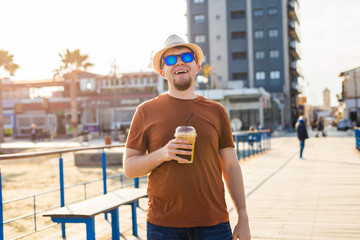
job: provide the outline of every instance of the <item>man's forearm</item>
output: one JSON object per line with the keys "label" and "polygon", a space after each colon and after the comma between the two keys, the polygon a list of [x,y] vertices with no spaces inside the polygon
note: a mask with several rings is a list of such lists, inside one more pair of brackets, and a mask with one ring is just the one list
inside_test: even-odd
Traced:
{"label": "man's forearm", "polygon": [[233,201],[236,209],[239,215],[239,217],[245,217],[247,218],[247,214],[244,216],[244,212],[246,213],[246,207],[245,194],[242,173],[241,169],[239,165],[232,167],[225,170],[224,168],[224,177],[228,190]]}
{"label": "man's forearm", "polygon": [[159,158],[159,150],[149,154],[128,156],[127,157],[125,152],[124,161],[124,171],[126,175],[127,176],[132,178],[136,177],[140,177],[146,175],[156,168],[157,167],[164,161]]}

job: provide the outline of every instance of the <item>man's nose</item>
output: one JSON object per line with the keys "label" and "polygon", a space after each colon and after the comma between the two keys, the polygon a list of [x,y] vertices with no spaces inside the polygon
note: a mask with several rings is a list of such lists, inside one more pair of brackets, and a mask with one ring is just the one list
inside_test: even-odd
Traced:
{"label": "man's nose", "polygon": [[175,65],[183,65],[186,64],[182,61],[181,56],[177,56],[177,59]]}

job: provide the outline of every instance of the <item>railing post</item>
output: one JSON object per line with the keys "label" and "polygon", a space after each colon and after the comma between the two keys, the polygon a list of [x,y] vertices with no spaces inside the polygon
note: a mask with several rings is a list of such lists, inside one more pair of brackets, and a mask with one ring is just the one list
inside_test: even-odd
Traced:
{"label": "railing post", "polygon": [[123,188],[123,175],[120,175],[120,178],[121,188]]}
{"label": "railing post", "polygon": [[240,160],[240,156],[239,145],[239,135],[234,136],[236,137],[236,152],[238,159],[239,160]]}
{"label": "railing post", "polygon": [[104,149],[102,149],[102,165],[103,181],[103,190],[104,194],[107,194],[107,183],[106,178],[107,180],[106,167],[106,155]]}
{"label": "railing post", "polygon": [[243,158],[244,160],[246,156],[245,145],[245,134],[242,135],[243,149]]}
{"label": "railing post", "polygon": [[265,145],[266,143],[266,138],[265,140],[266,136],[266,133],[264,132],[260,133],[262,134],[261,139],[261,145],[262,149],[260,150],[265,151],[266,151]]}
{"label": "railing post", "polygon": [[[59,160],[59,171],[60,189],[60,203],[61,207],[63,207],[65,206],[65,202],[64,185],[64,177],[63,162],[62,153],[60,153]],[[66,237],[65,223],[61,223],[62,233],[62,238],[65,239]]]}
{"label": "railing post", "polygon": [[[102,165],[103,181],[103,190],[104,194],[107,194],[107,182],[106,165],[106,155],[104,149],[102,149]],[[108,220],[108,217],[106,212],[105,215],[105,220]]]}
{"label": "railing post", "polygon": [[34,212],[34,227],[35,233],[37,231],[37,227],[36,214],[36,197],[34,194],[33,198],[33,202]]}
{"label": "railing post", "polygon": [[134,184],[135,188],[139,188],[139,179],[137,176],[134,180]]}
{"label": "railing post", "polygon": [[0,220],[1,224],[0,231],[0,240],[4,240],[4,235],[3,228],[4,230],[3,219],[3,207],[2,190],[2,184],[1,169],[1,165],[0,168]]}
{"label": "railing post", "polygon": [[250,157],[251,153],[251,149],[250,138],[250,133],[247,133],[247,138],[248,146],[247,153],[247,157]]}

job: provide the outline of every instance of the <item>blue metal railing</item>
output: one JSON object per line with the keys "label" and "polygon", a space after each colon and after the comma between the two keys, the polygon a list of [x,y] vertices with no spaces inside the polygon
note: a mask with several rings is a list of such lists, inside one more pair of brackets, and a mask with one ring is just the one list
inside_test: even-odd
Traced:
{"label": "blue metal railing", "polygon": [[[34,230],[11,239],[13,240],[22,238],[29,235],[56,225],[52,223],[39,229],[37,222],[38,222],[37,215],[56,208],[66,206],[64,205],[87,199],[87,198],[102,194],[102,193],[88,196],[87,191],[87,186],[93,183],[103,181],[103,194],[107,194],[107,180],[119,177],[120,179],[120,188],[128,187],[132,184],[135,188],[139,188],[140,182],[140,178],[135,178],[133,183],[125,184],[124,178],[126,178],[124,174],[118,174],[110,176],[107,176],[106,171],[106,154],[104,149],[111,148],[124,147],[124,143],[117,145],[110,145],[95,147],[89,147],[65,149],[54,151],[48,151],[26,154],[14,154],[0,155],[0,161],[16,159],[22,159],[32,157],[45,156],[59,154],[59,176],[60,188],[51,190],[28,196],[3,202],[2,200],[1,167],[0,165],[0,170],[0,240],[4,240],[4,225],[30,217],[33,217],[34,221]],[[71,152],[93,150],[95,149],[101,149],[102,178],[75,184],[68,186],[64,186],[64,173],[63,154]],[[235,142],[235,148],[237,156],[239,160],[261,153],[267,150],[271,149],[271,134],[269,130],[261,130],[257,131],[235,132],[233,134]],[[33,204],[33,212],[22,216],[17,217],[4,221],[3,214],[4,205],[20,201],[32,198]],[[54,193],[60,193],[60,199],[59,204],[46,209],[37,210],[37,198],[44,195]],[[83,185],[84,193],[82,198],[73,200],[69,202],[65,202],[65,189],[71,189]],[[65,224],[61,225],[63,239],[65,237]],[[141,178],[141,182],[147,182],[147,177]],[[17,207],[22,208],[18,204]],[[107,220],[107,215],[104,216]]]}
{"label": "blue metal railing", "polygon": [[356,143],[356,147],[360,152],[360,128],[358,127],[359,128],[355,128],[355,137]]}
{"label": "blue metal railing", "polygon": [[[135,178],[133,184],[124,184],[124,174],[118,174],[110,176],[107,176],[106,171],[106,154],[104,150],[105,148],[124,147],[124,144],[117,145],[94,147],[76,148],[53,151],[46,151],[37,153],[23,154],[14,154],[0,155],[0,161],[18,159],[59,154],[59,176],[60,188],[24,197],[3,202],[2,200],[1,167],[0,168],[0,224],[1,222],[0,231],[0,240],[4,240],[4,226],[7,224],[22,220],[29,217],[33,217],[34,221],[34,226],[33,230],[18,236],[13,237],[12,239],[19,239],[39,231],[46,229],[55,225],[53,223],[39,229],[37,222],[38,222],[37,215],[55,208],[62,207],[68,204],[80,201],[101,194],[101,193],[90,196],[87,193],[87,186],[92,183],[103,181],[103,194],[107,194],[107,179],[112,179],[120,176],[120,188],[127,187],[131,185],[138,188],[140,183],[139,179]],[[102,160],[102,178],[89,181],[68,186],[64,185],[63,153],[92,150],[101,148],[102,152],[101,154]],[[33,212],[4,221],[3,214],[4,205],[19,202],[27,199],[32,199],[33,205]],[[36,208],[37,204],[37,198],[46,194],[54,193],[55,192],[60,192],[60,205],[53,206],[47,209],[39,210]],[[65,202],[65,189],[69,189],[84,185],[84,194],[83,198],[77,199],[70,202]],[[65,224],[62,224],[62,235],[65,239]],[[146,177],[141,180],[146,182]],[[21,208],[21,206],[17,204],[17,208]],[[107,218],[106,214],[104,218]]]}
{"label": "blue metal railing", "polygon": [[259,130],[255,131],[235,132],[234,131],[233,135],[235,139],[235,143],[236,153],[239,160],[244,159],[253,155],[261,153],[267,150],[271,149],[271,134],[270,130]]}

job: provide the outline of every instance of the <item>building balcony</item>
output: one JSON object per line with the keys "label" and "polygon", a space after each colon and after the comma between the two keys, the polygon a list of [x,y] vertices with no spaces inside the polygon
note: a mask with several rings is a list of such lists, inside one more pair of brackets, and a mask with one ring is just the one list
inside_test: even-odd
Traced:
{"label": "building balcony", "polygon": [[294,20],[289,22],[289,33],[292,39],[296,39],[296,40],[300,41],[301,36],[300,33],[299,25],[297,21]]}
{"label": "building balcony", "polygon": [[298,21],[299,19],[299,8],[298,1],[296,0],[292,0],[288,2],[288,12],[290,19]]}
{"label": "building balcony", "polygon": [[296,76],[301,77],[303,76],[302,68],[299,63],[298,61],[294,61],[290,63],[290,70],[291,74]]}
{"label": "building balcony", "polygon": [[295,41],[291,41],[289,45],[290,54],[293,58],[297,59],[301,59],[302,57],[302,53],[301,48],[299,42]]}
{"label": "building balcony", "polygon": [[290,87],[291,85],[291,93],[295,95],[301,94],[302,93],[302,89],[298,82],[296,81],[292,81]]}

